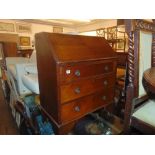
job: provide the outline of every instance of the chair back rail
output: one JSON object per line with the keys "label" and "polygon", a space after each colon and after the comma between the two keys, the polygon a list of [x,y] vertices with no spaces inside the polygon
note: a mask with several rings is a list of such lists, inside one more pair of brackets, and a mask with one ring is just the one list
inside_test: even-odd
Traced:
{"label": "chair back rail", "polygon": [[138,98],[134,98],[133,101],[133,107],[141,105],[141,103],[146,102],[144,101],[148,100],[149,97],[146,95],[143,96]]}
{"label": "chair back rail", "polygon": [[151,135],[154,135],[155,133],[155,127],[153,127],[145,122],[142,121],[134,117],[132,119],[132,126],[133,126],[138,130],[143,133]]}

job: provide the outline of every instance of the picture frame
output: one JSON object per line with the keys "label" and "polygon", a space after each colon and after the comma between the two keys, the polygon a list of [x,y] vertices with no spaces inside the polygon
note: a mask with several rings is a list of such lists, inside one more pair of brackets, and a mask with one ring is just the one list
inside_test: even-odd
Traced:
{"label": "picture frame", "polygon": [[125,46],[124,42],[122,41],[120,42],[118,42],[117,45],[117,49],[119,50],[123,50]]}
{"label": "picture frame", "polygon": [[0,31],[14,32],[15,32],[14,24],[12,23],[10,23],[0,22]]}
{"label": "picture frame", "polygon": [[30,24],[20,23],[16,23],[16,31],[20,33],[31,33],[31,25]]}
{"label": "picture frame", "polygon": [[123,53],[126,49],[126,40],[121,39],[117,39],[119,40],[116,45],[116,50],[119,51],[123,51]]}
{"label": "picture frame", "polygon": [[55,26],[53,28],[53,33],[63,33],[63,27]]}
{"label": "picture frame", "polygon": [[19,45],[22,46],[31,46],[31,44],[30,37],[24,36],[20,36],[19,39]]}

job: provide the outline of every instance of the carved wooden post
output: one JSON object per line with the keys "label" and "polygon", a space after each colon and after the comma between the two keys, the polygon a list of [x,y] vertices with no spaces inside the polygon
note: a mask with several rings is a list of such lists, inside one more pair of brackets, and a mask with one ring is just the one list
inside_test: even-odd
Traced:
{"label": "carved wooden post", "polygon": [[130,120],[132,109],[132,100],[134,96],[134,43],[133,34],[134,36],[133,29],[133,21],[131,20],[129,20],[125,22],[126,24],[126,30],[128,35],[129,41],[128,58],[128,69],[127,67],[128,73],[128,77],[129,81],[126,92],[126,102],[125,107],[124,124],[124,133],[127,134],[129,132],[130,128]]}
{"label": "carved wooden post", "polygon": [[128,33],[129,42],[128,57],[128,71],[129,81],[129,85],[131,85],[132,86],[134,82],[133,83],[134,79],[134,46],[133,35],[133,31],[132,31]]}
{"label": "carved wooden post", "polygon": [[[153,33],[152,47],[152,67],[155,67],[155,33]],[[155,20],[153,20],[153,24],[155,25]]]}
{"label": "carved wooden post", "polygon": [[[137,81],[137,77],[139,76],[139,67],[137,62],[139,61],[138,57],[139,53],[139,40],[140,42],[139,34],[138,32],[142,30],[143,31],[151,32],[153,34],[152,43],[152,66],[155,67],[155,20],[153,20],[153,23],[145,20],[135,19],[137,20],[126,20],[125,24],[126,28],[126,31],[128,35],[129,41],[128,60],[128,77],[129,83],[127,87],[126,94],[125,114],[124,123],[124,133],[128,133],[128,132],[130,129],[130,125],[132,124],[131,119],[131,117],[134,105],[133,103],[133,99],[136,97],[138,97],[137,90],[139,89],[139,85]],[[135,59],[134,57],[135,55]]]}

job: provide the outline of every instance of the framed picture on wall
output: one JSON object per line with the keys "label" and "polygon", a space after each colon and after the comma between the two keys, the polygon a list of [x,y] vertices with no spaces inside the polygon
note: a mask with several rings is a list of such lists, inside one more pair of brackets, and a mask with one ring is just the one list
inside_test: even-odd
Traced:
{"label": "framed picture on wall", "polygon": [[16,23],[16,31],[20,33],[31,33],[31,25],[30,24],[20,23]]}
{"label": "framed picture on wall", "polygon": [[63,33],[63,27],[54,26],[53,29],[53,33]]}
{"label": "framed picture on wall", "polygon": [[123,41],[122,42],[118,42],[117,45],[117,49],[122,50],[123,50],[125,45]]}
{"label": "framed picture on wall", "polygon": [[14,32],[15,31],[14,26],[14,24],[12,23],[8,23],[0,22],[0,31]]}
{"label": "framed picture on wall", "polygon": [[31,46],[30,39],[30,37],[24,36],[20,36],[19,38],[19,42],[20,46]]}
{"label": "framed picture on wall", "polygon": [[126,49],[125,45],[126,47],[126,40],[124,39],[118,39],[116,50],[119,51],[117,50],[125,52],[125,47]]}

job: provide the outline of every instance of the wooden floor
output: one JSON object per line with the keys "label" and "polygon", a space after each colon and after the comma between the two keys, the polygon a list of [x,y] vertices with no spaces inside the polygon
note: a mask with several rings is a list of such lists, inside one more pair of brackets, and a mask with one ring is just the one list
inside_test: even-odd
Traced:
{"label": "wooden floor", "polygon": [[0,81],[0,135],[19,135],[18,129],[11,113],[11,110],[8,104],[6,102],[5,104],[4,96],[2,91],[1,80]]}

